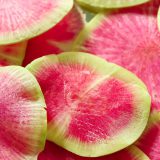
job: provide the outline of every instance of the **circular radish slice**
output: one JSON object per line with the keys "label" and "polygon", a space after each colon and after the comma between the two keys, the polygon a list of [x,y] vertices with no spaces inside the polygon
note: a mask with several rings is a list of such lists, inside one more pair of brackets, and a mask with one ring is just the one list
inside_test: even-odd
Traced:
{"label": "circular radish slice", "polygon": [[136,74],[140,78],[145,82],[152,97],[152,109],[160,110],[160,76],[159,72],[160,68],[160,33],[157,26],[157,8],[147,6],[149,8],[142,8],[126,9],[120,10],[116,12],[110,13],[105,13],[97,15],[80,34],[77,39],[74,45],[74,50],[82,51],[91,53],[102,57],[109,61],[117,64],[122,66]]}
{"label": "circular radish slice", "polygon": [[95,157],[112,153],[122,149],[134,142],[142,133],[146,125],[148,118],[150,107],[150,97],[144,85],[136,76],[124,69],[114,64],[106,62],[106,61],[98,57],[85,53],[74,52],[69,54],[69,52],[58,55],[52,55],[40,58],[34,61],[29,65],[27,67],[36,77],[41,87],[44,94],[47,106],[48,118],[48,131],[47,136],[48,140],[52,141],[72,152],[82,156],[90,156]]}
{"label": "circular radish slice", "polygon": [[47,32],[30,40],[29,41],[25,57],[23,64],[23,66],[25,66],[29,63],[35,59],[48,54],[52,53],[56,54],[61,53],[61,52],[70,50],[72,42],[83,27],[84,25],[84,18],[82,12],[78,7],[74,6],[72,10],[54,27]]}
{"label": "circular radish slice", "polygon": [[27,41],[23,42],[21,42],[16,44],[8,45],[1,45],[0,48],[0,66],[15,65],[22,65],[22,64],[25,54],[27,43]]}
{"label": "circular radish slice", "polygon": [[40,34],[46,31],[52,27],[62,19],[69,11],[72,7],[73,3],[73,0],[68,0],[66,4],[66,0],[34,0],[30,1],[14,0],[6,0],[1,2],[0,9],[0,44],[7,44],[24,40],[24,39],[28,39],[35,36]]}
{"label": "circular radish slice", "polygon": [[5,159],[10,160],[36,160],[39,153],[43,149],[46,136],[47,124],[46,112],[44,108],[45,104],[43,96],[40,88],[36,80],[31,73],[24,68],[16,66],[10,66],[6,67],[0,67],[0,88],[1,92],[0,99],[0,117],[1,121],[0,126],[0,159],[3,160]]}
{"label": "circular radish slice", "polygon": [[150,116],[148,125],[145,131],[141,137],[136,144],[151,160],[158,160],[160,157],[160,113],[157,113],[153,112]]}
{"label": "circular radish slice", "polygon": [[91,0],[78,0],[76,1],[83,5],[88,7],[89,5],[92,9],[92,7],[105,8],[115,8],[126,7],[133,6],[145,3],[149,1],[150,0],[93,0],[95,1]]}
{"label": "circular radish slice", "polygon": [[38,159],[39,160],[149,160],[149,159],[141,150],[134,146],[132,146],[128,148],[110,155],[101,157],[93,158],[85,157],[81,157],[65,150],[62,148],[51,142],[47,141],[46,144],[45,148],[43,152],[39,154]]}

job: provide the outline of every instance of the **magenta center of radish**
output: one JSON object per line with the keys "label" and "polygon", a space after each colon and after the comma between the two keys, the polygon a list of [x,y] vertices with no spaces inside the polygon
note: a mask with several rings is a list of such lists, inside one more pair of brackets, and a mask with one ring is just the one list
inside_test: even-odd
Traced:
{"label": "magenta center of radish", "polygon": [[97,74],[92,72],[92,70],[79,64],[71,65],[61,65],[52,66],[48,68],[43,69],[37,76],[46,100],[48,113],[48,122],[57,121],[62,123],[69,119],[66,125],[68,127],[66,130],[66,137],[71,136],[79,139],[79,140],[84,142],[95,143],[101,139],[109,139],[110,137],[115,135],[128,125],[133,116],[134,108],[132,100],[133,95],[129,90],[124,83],[114,78],[109,78],[102,81],[97,84],[96,85],[96,81],[103,77]]}

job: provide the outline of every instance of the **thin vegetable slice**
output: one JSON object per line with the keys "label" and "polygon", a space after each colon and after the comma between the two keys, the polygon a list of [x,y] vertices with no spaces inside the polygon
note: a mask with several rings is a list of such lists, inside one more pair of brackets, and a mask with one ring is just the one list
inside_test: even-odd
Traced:
{"label": "thin vegetable slice", "polygon": [[55,25],[69,12],[73,5],[73,0],[67,0],[67,4],[65,0],[36,0],[28,1],[22,0],[4,0],[6,1],[1,1],[0,10],[0,44],[8,44],[17,42],[34,37],[46,31]]}
{"label": "thin vegetable slice", "polygon": [[45,104],[42,92],[40,88],[38,83],[34,77],[27,69],[17,66],[8,66],[6,67],[0,67],[0,88],[1,92],[0,99],[0,117],[1,121],[0,126],[0,159],[3,160],[36,160],[39,153],[43,150],[45,142],[46,137],[47,125],[47,120],[45,108]]}
{"label": "thin vegetable slice", "polygon": [[106,61],[98,57],[86,53],[72,52],[69,52],[58,55],[45,56],[34,61],[26,67],[28,68],[36,77],[41,87],[46,100],[48,117],[48,128],[47,139],[54,142],[72,152],[82,156],[95,157],[109,154],[125,148],[134,142],[142,133],[147,123],[150,109],[150,97],[143,82],[134,75],[126,70],[114,64],[106,62]]}

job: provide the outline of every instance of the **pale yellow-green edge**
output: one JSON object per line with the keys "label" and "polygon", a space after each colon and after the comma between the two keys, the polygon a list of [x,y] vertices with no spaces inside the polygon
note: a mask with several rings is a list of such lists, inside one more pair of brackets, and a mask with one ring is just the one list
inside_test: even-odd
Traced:
{"label": "pale yellow-green edge", "polygon": [[90,7],[90,6],[77,1],[77,4],[83,8],[83,9],[88,11],[92,13],[96,13],[95,14],[99,12],[101,12],[105,9],[97,7],[92,7],[94,6]]}
{"label": "pale yellow-green edge", "polygon": [[158,28],[160,32],[160,8],[159,6],[157,18]]}
{"label": "pale yellow-green edge", "polygon": [[[38,153],[35,155],[22,155],[24,156],[29,160],[37,160],[37,157],[40,152],[43,151],[45,145],[47,130],[47,114],[45,108],[46,106],[43,94],[39,85],[36,79],[27,69],[20,66],[7,66],[5,67],[0,67],[0,74],[7,73],[8,73],[15,78],[19,79],[23,86],[30,91],[35,91],[31,94],[34,94],[36,90],[36,102],[35,100],[34,103],[35,104],[40,107],[41,107],[41,111],[40,115],[41,117],[37,120],[39,120],[41,124],[40,127],[42,128],[38,128],[34,127],[36,133],[36,129],[37,129],[37,134],[32,135],[32,139],[38,139],[36,138],[40,136],[38,135],[38,136],[36,135],[38,134],[41,133],[41,139],[38,141],[40,142],[39,146],[36,146],[34,151]],[[34,96],[35,98],[35,95],[33,95]]]}
{"label": "pale yellow-green edge", "polygon": [[[150,97],[148,93],[144,84],[135,75],[128,71],[112,63],[108,63],[103,59],[99,57],[90,54],[79,52],[68,52],[57,55],[59,56],[53,55],[45,56],[34,61],[26,67],[35,75],[39,75],[38,74],[42,67],[44,69],[49,67],[54,64],[60,64],[58,63],[67,64],[71,64],[71,63],[75,64],[75,62],[89,66],[94,72],[104,76],[103,78],[115,77],[126,82],[128,87],[135,96],[136,101],[135,106],[138,103],[139,116],[145,118],[142,118],[136,122],[136,129],[130,135],[130,131],[133,131],[133,127],[135,124],[135,122],[133,123],[117,136],[113,137],[114,141],[113,140],[109,141],[104,141],[103,144],[94,144],[96,145],[86,144],[82,143],[71,137],[67,139],[63,136],[67,128],[67,124],[70,122],[68,118],[68,122],[64,122],[65,125],[61,126],[61,128],[57,127],[56,122],[48,124],[49,129],[47,135],[48,140],[53,141],[57,144],[68,150],[81,156],[91,157],[95,157],[113,153],[128,146],[136,141],[140,136],[145,128],[148,120],[150,108]],[[128,131],[128,137],[125,135]],[[118,72],[118,77],[117,75]]]}
{"label": "pale yellow-green edge", "polygon": [[136,160],[150,160],[150,158],[143,152],[137,147],[134,145],[131,146],[126,149],[126,150],[130,152],[131,156],[132,154],[134,158]]}
{"label": "pale yellow-green edge", "polygon": [[138,146],[141,140],[142,137],[142,139],[145,138],[145,135],[148,134],[148,133],[152,127],[156,126],[160,126],[160,112],[156,111],[152,111],[154,112],[151,112],[148,122],[147,126],[141,137],[141,138],[134,144]]}
{"label": "pale yellow-green edge", "polygon": [[17,58],[16,65],[22,65],[23,61],[24,60],[27,47],[28,41],[26,40],[27,41],[20,42],[18,43],[22,43],[22,46],[19,48],[16,49],[19,50],[19,54]]}
{"label": "pale yellow-green edge", "polygon": [[[10,65],[22,65],[25,55],[25,53],[27,46],[28,41],[25,41],[17,43],[22,45],[21,46],[17,46],[17,49],[16,47],[18,54],[19,55],[15,56],[10,55],[10,56],[0,51],[0,60],[2,58],[3,59],[7,59],[7,61],[8,61]],[[0,47],[4,47],[5,49],[5,46],[8,46],[6,45],[1,45]]]}
{"label": "pale yellow-green edge", "polygon": [[78,4],[79,3],[81,5],[88,7],[86,8],[92,7],[90,8],[94,7],[93,10],[95,9],[95,11],[97,6],[99,9],[102,8],[117,8],[128,7],[142,4],[151,1],[149,0],[131,0],[133,1],[126,0],[126,2],[122,1],[121,3],[121,0],[115,0],[115,2],[112,2],[112,0],[76,0]]}
{"label": "pale yellow-green edge", "polygon": [[[87,24],[86,25],[84,29],[80,32],[76,39],[73,43],[72,51],[79,51],[81,46],[82,46],[83,42],[88,38],[88,34],[89,36],[93,31],[97,27],[101,24],[101,22],[104,18],[104,13],[100,13],[98,14]],[[111,13],[109,12],[110,13],[105,13],[107,14]]]}
{"label": "pale yellow-green edge", "polygon": [[50,29],[54,26],[70,11],[73,6],[73,0],[67,0],[67,2],[66,4],[66,0],[59,0],[59,6],[55,11],[55,7],[52,12],[47,13],[43,19],[41,20],[40,20],[31,26],[28,27],[28,26],[22,30],[15,31],[9,32],[0,37],[0,45],[5,44],[9,44],[19,42],[28,39],[32,38]]}

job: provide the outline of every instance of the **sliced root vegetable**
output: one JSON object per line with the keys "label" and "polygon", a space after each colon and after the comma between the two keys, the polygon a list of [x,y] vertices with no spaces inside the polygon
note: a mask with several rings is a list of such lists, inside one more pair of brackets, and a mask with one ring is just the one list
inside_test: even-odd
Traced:
{"label": "sliced root vegetable", "polygon": [[44,94],[47,106],[48,118],[48,131],[47,136],[48,140],[52,141],[68,150],[81,156],[95,157],[112,153],[122,149],[128,146],[138,139],[142,133],[147,123],[150,109],[150,97],[142,81],[130,72],[114,64],[106,62],[105,60],[87,53],[75,52],[69,52],[58,55],[53,55],[45,56],[34,61],[26,67],[36,76]]}
{"label": "sliced root vegetable", "polygon": [[142,151],[135,146],[132,146],[128,148],[110,155],[101,157],[94,158],[86,157],[81,157],[70,152],[66,150],[51,142],[47,141],[46,144],[45,148],[43,152],[39,154],[38,159],[39,160],[150,160]]}
{"label": "sliced root vegetable", "polygon": [[149,121],[147,127],[145,131],[141,137],[136,144],[151,160],[159,160],[160,158],[160,113],[154,112],[150,115]]}
{"label": "sliced root vegetable", "polygon": [[76,1],[82,5],[82,6],[86,6],[88,8],[93,8],[91,7],[95,8],[98,7],[99,9],[102,8],[117,8],[126,7],[138,5],[148,2],[150,0],[78,0]]}
{"label": "sliced root vegetable", "polygon": [[71,46],[73,41],[84,25],[84,17],[81,10],[78,7],[74,6],[72,10],[64,17],[62,21],[61,21],[54,27],[47,32],[41,35],[30,40],[29,41],[27,48],[26,55],[23,64],[23,66],[25,66],[29,63],[35,59],[48,54],[57,54],[63,52],[61,51],[66,51],[70,50]]}
{"label": "sliced root vegetable", "polygon": [[65,0],[34,0],[30,1],[14,0],[6,0],[1,2],[0,9],[0,44],[6,44],[18,42],[38,35],[46,31],[55,25],[69,12],[73,5],[73,0],[67,0],[67,4]]}
{"label": "sliced root vegetable", "polygon": [[151,7],[146,8],[123,9],[116,12],[98,14],[86,27],[80,34],[75,42],[74,46],[74,50],[88,52],[102,57],[111,62],[115,63],[124,67],[136,74],[140,78],[145,82],[152,97],[152,109],[160,110],[160,73],[159,75],[160,67],[160,33],[157,26],[157,8]]}
{"label": "sliced root vegetable", "polygon": [[0,48],[0,66],[15,65],[22,65],[22,64],[25,54],[27,43],[27,41],[23,42],[17,43],[16,44],[6,45],[1,45]]}
{"label": "sliced root vegetable", "polygon": [[0,160],[37,160],[37,155],[43,150],[46,136],[47,124],[46,112],[44,108],[45,106],[43,95],[38,83],[34,77],[27,69],[17,66],[9,66],[5,67],[0,67],[0,88],[1,92],[0,99],[0,121],[1,119],[0,128]]}

